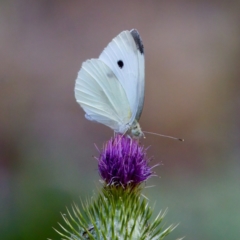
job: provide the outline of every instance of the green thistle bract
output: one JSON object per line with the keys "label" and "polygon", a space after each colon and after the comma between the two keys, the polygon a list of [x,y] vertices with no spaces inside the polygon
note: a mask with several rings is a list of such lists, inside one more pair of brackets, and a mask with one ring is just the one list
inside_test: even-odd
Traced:
{"label": "green thistle bract", "polygon": [[170,233],[175,227],[172,225],[165,229],[160,226],[166,212],[160,214],[151,222],[152,211],[145,199],[140,196],[141,187],[139,187],[132,190],[129,188],[124,189],[121,187],[111,186],[113,187],[105,187],[100,195],[99,194],[96,200],[92,200],[83,206],[82,214],[75,203],[72,207],[72,211],[67,210],[68,214],[62,216],[67,226],[67,228],[61,225],[62,231],[55,230],[62,236],[62,239],[70,240],[95,239],[103,240],[112,239],[110,240],[119,239],[136,239],[143,240],[154,239],[152,240],[162,239]]}

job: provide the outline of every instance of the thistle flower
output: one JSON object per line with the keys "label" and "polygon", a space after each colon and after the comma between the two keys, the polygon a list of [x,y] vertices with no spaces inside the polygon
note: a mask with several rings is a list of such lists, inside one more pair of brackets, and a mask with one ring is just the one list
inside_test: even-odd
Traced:
{"label": "thistle flower", "polygon": [[118,186],[120,185],[124,187],[128,186],[135,187],[153,175],[152,169],[149,165],[150,158],[149,160],[146,156],[146,149],[142,146],[139,145],[138,141],[125,136],[118,135],[114,138],[111,138],[106,144],[100,154],[99,158],[97,158],[98,162],[98,167],[99,173],[107,185],[113,185]]}
{"label": "thistle flower", "polygon": [[82,204],[82,212],[75,203],[70,212],[67,208],[67,214],[61,214],[67,227],[60,224],[62,231],[55,230],[61,235],[62,239],[74,240],[97,239],[101,240],[112,239],[118,239],[155,240],[162,239],[170,233],[176,226],[171,225],[163,230],[161,224],[166,212],[161,213],[152,221],[152,210],[145,198],[141,197],[141,183],[153,175],[152,167],[149,166],[149,160],[146,155],[146,149],[140,145],[138,141],[125,136],[118,135],[114,138],[111,138],[105,145],[98,158],[97,157],[99,173],[105,182],[104,186],[96,197]]}

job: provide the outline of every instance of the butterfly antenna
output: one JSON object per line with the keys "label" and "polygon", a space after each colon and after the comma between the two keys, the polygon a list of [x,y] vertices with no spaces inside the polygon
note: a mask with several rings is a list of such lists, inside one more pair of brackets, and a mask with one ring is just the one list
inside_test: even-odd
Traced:
{"label": "butterfly antenna", "polygon": [[180,138],[178,138],[166,135],[156,133],[152,132],[142,131],[145,133],[151,134],[154,135],[163,137],[172,139],[180,141],[182,141],[183,143],[184,139]]}

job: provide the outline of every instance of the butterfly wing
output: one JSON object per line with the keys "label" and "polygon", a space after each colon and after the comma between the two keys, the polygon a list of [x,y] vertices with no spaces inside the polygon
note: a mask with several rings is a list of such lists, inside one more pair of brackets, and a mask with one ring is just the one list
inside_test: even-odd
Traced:
{"label": "butterfly wing", "polygon": [[126,93],[130,106],[132,112],[132,116],[129,123],[132,124],[135,119],[138,121],[141,115],[143,107],[144,99],[145,77],[144,54],[144,50],[141,38],[137,30],[134,29],[130,31],[123,31],[111,41],[101,54],[99,58],[101,60],[108,66],[109,66],[114,74],[121,84]]}
{"label": "butterfly wing", "polygon": [[113,71],[102,61],[98,59],[91,59],[84,62],[78,74],[75,86],[75,97],[78,103],[79,103],[86,113],[86,118],[90,120],[99,122],[111,128],[116,132],[124,133],[128,128],[127,124],[128,124],[132,116],[131,109],[125,92],[121,84],[116,77]]}

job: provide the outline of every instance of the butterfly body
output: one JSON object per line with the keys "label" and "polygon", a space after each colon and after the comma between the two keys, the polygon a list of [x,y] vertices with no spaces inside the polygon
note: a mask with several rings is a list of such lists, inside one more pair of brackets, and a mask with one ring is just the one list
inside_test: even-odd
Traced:
{"label": "butterfly body", "polygon": [[98,59],[90,59],[83,63],[78,75],[75,86],[75,96],[77,101],[86,112],[85,117],[89,120],[101,123],[111,128],[117,133],[124,134],[126,133],[137,139],[143,135],[140,126],[138,122],[140,118],[143,109],[145,80],[144,73],[144,51],[141,39],[137,30],[134,29],[130,31],[123,31],[110,42],[100,55]]}

